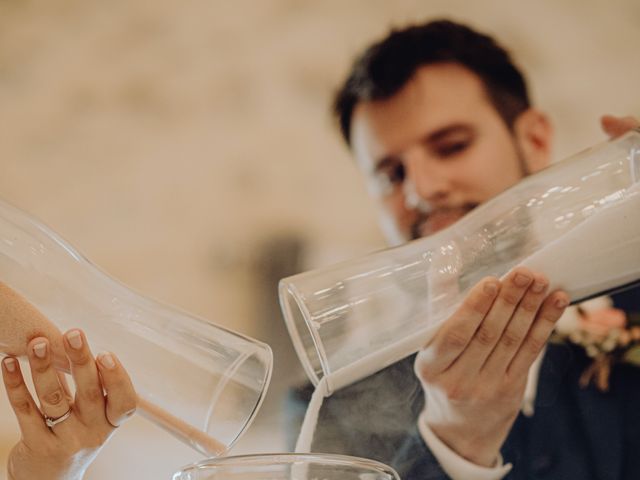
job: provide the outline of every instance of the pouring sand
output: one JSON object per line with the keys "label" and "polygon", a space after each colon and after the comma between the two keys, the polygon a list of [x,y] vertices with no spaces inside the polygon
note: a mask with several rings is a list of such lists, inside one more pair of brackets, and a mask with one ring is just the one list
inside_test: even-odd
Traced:
{"label": "pouring sand", "polygon": [[[551,289],[562,289],[567,291],[573,303],[604,294],[623,286],[637,283],[640,279],[640,185],[636,184],[627,189],[624,199],[614,205],[604,207],[571,230],[524,260],[520,264],[547,274],[551,281]],[[336,390],[368,376],[390,364],[414,353],[437,332],[440,324],[429,324],[427,319],[424,331],[401,339],[352,363],[322,377],[315,390],[307,410],[295,450],[298,454],[311,451],[314,434],[323,400]]]}

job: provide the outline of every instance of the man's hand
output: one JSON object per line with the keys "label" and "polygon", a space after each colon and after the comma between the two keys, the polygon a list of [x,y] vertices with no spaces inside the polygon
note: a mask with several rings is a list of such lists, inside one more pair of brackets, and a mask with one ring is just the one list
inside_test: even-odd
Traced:
{"label": "man's hand", "polygon": [[475,464],[490,467],[495,464],[501,448],[522,405],[529,368],[540,353],[555,325],[569,302],[567,294],[559,291],[546,296],[548,282],[545,277],[519,266],[502,281],[495,278],[485,278],[473,288],[457,311],[446,321],[432,340],[417,356],[415,370],[422,383],[426,397],[426,422],[434,433],[455,452]]}
{"label": "man's hand", "polygon": [[605,115],[601,117],[601,125],[606,134],[613,138],[619,137],[633,128],[640,127],[640,120],[632,116],[618,117],[610,115]]}

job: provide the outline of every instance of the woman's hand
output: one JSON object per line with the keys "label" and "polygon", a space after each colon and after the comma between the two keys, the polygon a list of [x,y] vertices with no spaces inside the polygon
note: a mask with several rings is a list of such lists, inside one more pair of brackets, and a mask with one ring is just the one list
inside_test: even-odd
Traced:
{"label": "woman's hand", "polygon": [[17,359],[9,356],[2,361],[2,374],[9,400],[17,418],[22,435],[21,440],[13,447],[8,460],[8,480],[79,480],[91,462],[116,428],[135,412],[136,395],[128,375],[115,356],[110,353],[99,354],[95,361],[82,331],[73,329],[64,335],[64,348],[71,366],[71,373],[76,386],[75,398],[71,398],[63,376],[52,367],[50,342],[46,337],[33,338],[29,343],[27,350],[30,367],[39,405],[34,400],[26,386]]}

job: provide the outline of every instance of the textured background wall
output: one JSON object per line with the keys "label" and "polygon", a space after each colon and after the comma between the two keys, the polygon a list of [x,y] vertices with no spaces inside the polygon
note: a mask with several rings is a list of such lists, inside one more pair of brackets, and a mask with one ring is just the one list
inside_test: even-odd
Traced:
{"label": "textured background wall", "polygon": [[[558,132],[557,157],[564,156],[602,139],[596,120],[599,113],[640,113],[638,45],[640,41],[640,4],[634,0],[595,1],[545,0],[536,2],[368,0],[308,2],[288,0],[204,1],[200,0],[110,1],[50,0],[46,2],[0,0],[0,197],[44,220],[107,272],[140,291],[233,328],[287,347],[287,339],[274,339],[269,325],[281,322],[269,293],[269,252],[282,252],[282,244],[303,250],[304,264],[292,263],[292,268],[317,266],[383,246],[362,184],[331,124],[327,109],[334,87],[342,78],[355,52],[394,25],[442,15],[469,22],[498,36],[512,51],[530,77],[535,101],[552,115]],[[92,468],[87,478],[167,478],[174,467],[198,459],[195,453],[138,419],[125,426]],[[256,427],[235,451],[275,451],[283,446],[277,411],[279,387]],[[17,436],[17,428],[4,399],[0,394],[0,462]]]}

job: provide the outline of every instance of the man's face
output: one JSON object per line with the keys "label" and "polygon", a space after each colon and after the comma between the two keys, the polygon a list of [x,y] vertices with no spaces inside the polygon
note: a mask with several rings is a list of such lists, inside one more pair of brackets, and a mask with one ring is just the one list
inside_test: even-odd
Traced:
{"label": "man's face", "polygon": [[519,181],[525,173],[526,161],[522,156],[518,143],[491,103],[478,76],[462,66],[450,62],[421,67],[401,90],[389,99],[359,103],[353,112],[351,142],[359,167],[366,176],[369,189],[380,205],[385,233],[392,243],[429,235],[448,226],[476,207]]}

